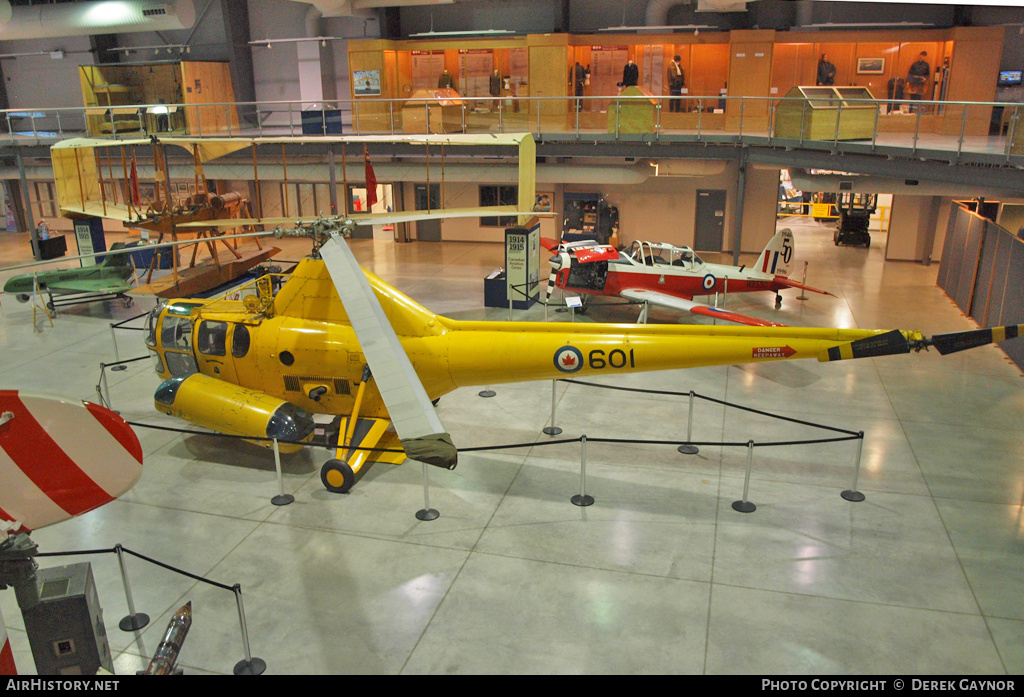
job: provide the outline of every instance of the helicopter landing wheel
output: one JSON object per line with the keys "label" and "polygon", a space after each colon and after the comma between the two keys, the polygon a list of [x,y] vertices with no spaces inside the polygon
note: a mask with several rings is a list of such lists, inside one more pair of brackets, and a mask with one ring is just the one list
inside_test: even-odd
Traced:
{"label": "helicopter landing wheel", "polygon": [[347,463],[341,460],[335,459],[331,459],[322,466],[321,471],[321,480],[325,488],[332,493],[347,493],[355,483],[355,476],[353,471]]}

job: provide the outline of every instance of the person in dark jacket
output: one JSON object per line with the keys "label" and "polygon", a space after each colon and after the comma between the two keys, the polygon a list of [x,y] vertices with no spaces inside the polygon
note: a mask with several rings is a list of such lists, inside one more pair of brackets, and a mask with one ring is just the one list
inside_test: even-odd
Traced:
{"label": "person in dark jacket", "polygon": [[922,99],[931,73],[931,67],[927,59],[927,52],[923,51],[919,55],[918,60],[913,63],[908,70],[907,85],[907,90],[910,94],[910,99],[914,100],[918,100]]}
{"label": "person in dark jacket", "polygon": [[639,67],[631,60],[629,60],[624,67],[623,73],[622,84],[623,87],[635,86],[638,84],[639,76]]}
{"label": "person in dark jacket", "polygon": [[817,85],[829,86],[834,85],[836,71],[836,67],[828,59],[827,54],[822,54],[821,58],[818,64],[817,71]]}
{"label": "person in dark jacket", "polygon": [[673,98],[670,101],[670,112],[682,112],[682,99],[681,101],[682,90],[685,85],[685,78],[684,71],[680,63],[681,59],[681,55],[675,55],[668,68],[669,91]]}

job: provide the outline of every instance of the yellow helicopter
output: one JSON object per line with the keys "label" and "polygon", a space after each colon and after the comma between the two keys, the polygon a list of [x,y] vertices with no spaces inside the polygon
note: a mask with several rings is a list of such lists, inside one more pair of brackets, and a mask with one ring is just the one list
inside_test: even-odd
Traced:
{"label": "yellow helicopter", "polygon": [[150,314],[146,341],[164,381],[154,395],[157,410],[225,433],[286,441],[297,447],[312,435],[314,413],[341,415],[336,456],[321,467],[321,479],[328,491],[347,492],[373,461],[399,464],[407,457],[449,469],[456,467],[457,451],[430,403],[458,387],[691,367],[810,358],[827,361],[905,353],[934,346],[942,355],[1018,336],[1024,324],[925,337],[920,332],[824,328],[755,327],[459,321],[434,314],[360,267],[344,239],[359,221],[331,218],[298,225],[290,232],[314,239],[314,254],[302,260],[275,294],[269,276],[257,281],[258,293],[243,300],[174,300]]}
{"label": "yellow helicopter", "polygon": [[[406,457],[449,469],[456,466],[458,452],[431,404],[457,387],[705,366],[811,358],[827,361],[905,353],[933,346],[943,354],[1017,337],[1024,324],[925,337],[920,332],[824,328],[755,327],[459,321],[436,315],[361,268],[344,240],[357,225],[395,223],[434,217],[515,215],[522,224],[533,214],[535,148],[530,134],[352,137],[342,142],[399,141],[424,148],[466,145],[517,148],[520,198],[517,205],[401,214],[367,214],[303,220],[262,218],[233,220],[236,225],[279,226],[268,234],[309,236],[314,248],[275,293],[273,276],[257,279],[256,293],[241,300],[178,299],[156,307],[148,318],[146,341],[163,381],[154,397],[157,410],[224,433],[283,442],[290,449],[298,449],[313,436],[313,413],[339,416],[336,455],[321,468],[321,480],[330,491],[346,493],[366,471],[371,461],[400,464]],[[275,139],[211,139],[191,144],[200,160]],[[102,182],[76,165],[65,181],[79,185],[82,201],[94,198]],[[181,229],[212,227],[216,221],[178,224]]]}

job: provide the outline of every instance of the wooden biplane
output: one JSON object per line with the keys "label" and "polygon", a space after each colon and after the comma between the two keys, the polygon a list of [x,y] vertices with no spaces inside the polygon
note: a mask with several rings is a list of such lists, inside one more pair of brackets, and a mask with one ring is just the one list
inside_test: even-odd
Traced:
{"label": "wooden biplane", "polygon": [[[431,147],[440,152],[440,178],[443,187],[445,146],[505,146],[519,161],[519,205],[478,209],[460,209],[463,215],[508,215],[532,208],[534,181],[535,144],[530,134],[332,137],[214,137],[173,137],[123,140],[88,138],[71,139],[54,145],[51,152],[61,214],[71,218],[98,217],[117,220],[127,225],[156,233],[158,243],[195,239],[189,264],[180,265],[178,253],[172,253],[172,273],[154,281],[152,265],[137,292],[150,293],[163,297],[190,296],[231,281],[279,251],[275,247],[264,249],[255,237],[255,250],[239,250],[237,240],[220,239],[229,231],[240,228],[248,230],[296,222],[287,209],[287,198],[283,202],[283,217],[266,217],[259,196],[254,206],[235,192],[215,192],[204,171],[204,164],[247,150],[252,150],[252,180],[259,192],[258,147],[279,145],[285,180],[287,185],[286,145],[312,147],[321,153],[338,145],[341,157],[342,180],[347,184],[346,146],[358,146],[365,158],[367,143],[388,143],[412,147],[423,146],[429,163]],[[179,147],[192,154],[194,169],[189,196],[178,196],[169,174],[166,153],[167,146]],[[136,149],[152,148],[153,194],[144,202],[139,195]],[[372,166],[365,160],[366,180],[375,182]],[[198,260],[199,245],[205,245],[210,257]],[[454,217],[460,213],[451,211],[445,217]],[[343,203],[342,216],[349,213]]]}

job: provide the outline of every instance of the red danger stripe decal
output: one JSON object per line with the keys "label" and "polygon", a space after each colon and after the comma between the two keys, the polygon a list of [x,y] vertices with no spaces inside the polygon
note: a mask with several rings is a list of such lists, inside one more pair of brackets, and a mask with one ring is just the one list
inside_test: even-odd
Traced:
{"label": "red danger stripe decal", "polygon": [[13,653],[8,638],[4,634],[2,650],[0,648],[0,675],[17,675],[17,672],[13,657]]}
{"label": "red danger stripe decal", "polygon": [[49,436],[20,400],[7,401],[7,408],[15,414],[16,427],[0,432],[0,446],[23,472],[56,504],[73,516],[89,511],[112,500],[110,496],[82,471]]}
{"label": "red danger stripe decal", "polygon": [[143,464],[143,455],[139,441],[131,427],[122,419],[111,411],[90,402],[84,402],[85,406],[94,417],[120,444],[139,464]]}

